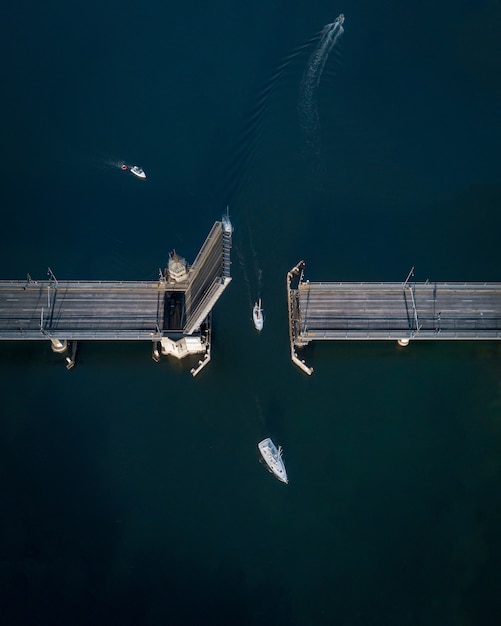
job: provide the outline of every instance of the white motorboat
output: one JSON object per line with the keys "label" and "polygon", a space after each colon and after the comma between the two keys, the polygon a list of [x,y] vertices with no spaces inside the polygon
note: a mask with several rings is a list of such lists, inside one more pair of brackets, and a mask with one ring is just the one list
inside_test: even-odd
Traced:
{"label": "white motorboat", "polygon": [[132,166],[130,169],[131,173],[135,175],[135,176],[139,178],[144,179],[146,178],[146,175],[144,171],[141,167],[137,166]]}
{"label": "white motorboat", "polygon": [[278,479],[287,484],[288,480],[287,474],[284,462],[282,458],[283,451],[280,445],[277,449],[271,438],[267,438],[258,443],[258,447],[261,454],[269,469]]}
{"label": "white motorboat", "polygon": [[261,298],[255,304],[253,308],[253,320],[256,330],[261,331],[263,328],[264,321],[262,308],[261,303]]}

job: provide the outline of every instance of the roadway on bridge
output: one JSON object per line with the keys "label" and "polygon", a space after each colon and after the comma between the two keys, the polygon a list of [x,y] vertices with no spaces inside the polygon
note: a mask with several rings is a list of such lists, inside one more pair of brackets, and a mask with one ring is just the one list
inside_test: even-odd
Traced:
{"label": "roadway on bridge", "polygon": [[413,283],[403,287],[402,283],[325,283],[301,282],[295,292],[297,318],[294,323],[298,346],[314,339],[397,339],[408,337],[415,339],[501,339],[501,283]]}
{"label": "roadway on bridge", "polygon": [[56,287],[53,281],[32,282],[20,281],[1,281],[0,286],[0,339],[44,339],[48,333],[60,339],[103,338],[150,338],[151,334],[157,332],[157,325],[163,318],[163,299],[166,287],[160,282],[94,282],[90,281],[58,282]]}

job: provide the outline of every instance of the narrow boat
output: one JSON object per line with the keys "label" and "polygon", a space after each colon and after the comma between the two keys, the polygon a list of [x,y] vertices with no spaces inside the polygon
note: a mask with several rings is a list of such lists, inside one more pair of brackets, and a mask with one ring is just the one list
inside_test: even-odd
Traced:
{"label": "narrow boat", "polygon": [[260,452],[270,471],[281,481],[287,484],[288,480],[287,474],[284,462],[282,458],[283,451],[280,445],[277,449],[271,438],[267,438],[258,443],[258,447]]}
{"label": "narrow boat", "polygon": [[262,308],[261,303],[261,298],[255,304],[253,308],[253,320],[256,330],[261,331],[263,328],[264,321]]}
{"label": "narrow boat", "polygon": [[146,175],[144,171],[141,167],[137,166],[132,166],[130,169],[131,173],[135,175],[135,176],[139,178],[144,179],[146,178]]}

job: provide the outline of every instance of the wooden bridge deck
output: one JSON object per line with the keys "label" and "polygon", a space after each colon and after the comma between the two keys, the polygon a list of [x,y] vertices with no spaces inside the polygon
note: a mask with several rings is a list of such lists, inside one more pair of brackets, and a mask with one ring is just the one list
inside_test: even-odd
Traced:
{"label": "wooden bridge deck", "polygon": [[96,339],[150,339],[163,327],[165,286],[161,281],[145,282],[58,281],[57,289],[51,281],[30,282],[22,281],[0,281],[0,339],[46,339],[48,334],[61,340]]}
{"label": "wooden bridge deck", "polygon": [[501,283],[491,285],[478,283],[414,283],[404,289],[400,283],[302,283],[297,291],[298,309],[297,327],[301,342],[322,339],[399,339],[407,337],[415,339],[501,339]]}
{"label": "wooden bridge deck", "polygon": [[185,280],[176,283],[166,272],[155,281],[57,281],[49,269],[50,280],[35,281],[30,278],[19,281],[0,280],[0,340],[36,340],[53,339],[75,341],[89,339],[157,340],[167,336],[174,339],[197,332],[231,279],[230,266],[231,230],[225,229],[222,222],[216,221],[213,226]]}
{"label": "wooden bridge deck", "polygon": [[[291,342],[298,347],[315,340],[380,340],[384,339],[441,340],[501,340],[501,283],[466,283],[451,282],[399,283],[311,282],[302,280],[302,265],[289,272],[288,290]],[[289,285],[294,276],[300,277],[296,289]]]}

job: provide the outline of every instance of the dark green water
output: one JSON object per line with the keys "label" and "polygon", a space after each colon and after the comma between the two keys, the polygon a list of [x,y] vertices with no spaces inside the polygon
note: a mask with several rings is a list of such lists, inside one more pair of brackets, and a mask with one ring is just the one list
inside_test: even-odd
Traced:
{"label": "dark green water", "polygon": [[[497,5],[419,2],[333,6],[325,1],[288,3],[278,0],[265,3],[102,3],[24,2],[0,8],[3,91],[3,181],[1,187],[0,274],[4,278],[44,277],[49,265],[59,279],[153,279],[173,248],[192,262],[211,226],[229,203],[234,227],[233,280],[214,310],[213,362],[193,381],[188,364],[167,360],[154,364],[150,344],[81,343],[72,373],[45,343],[0,344],[1,415],[0,618],[1,624],[241,624],[381,626],[486,626],[500,623],[501,348],[498,343],[414,344],[402,350],[392,343],[312,344],[301,354],[316,370],[309,379],[289,362],[285,273],[303,258],[310,280],[403,280],[413,264],[417,280],[500,280],[499,246],[501,191],[499,160],[501,91],[499,79],[501,16]],[[328,56],[314,98],[320,122],[318,153],[310,152],[296,111],[301,81],[321,29],[345,12],[344,34]],[[281,485],[260,465],[256,442],[267,435],[283,446],[290,484]],[[260,293],[265,306],[265,330],[257,337],[251,322],[251,304]],[[121,160],[142,165],[149,176],[144,184],[112,165]]]}

